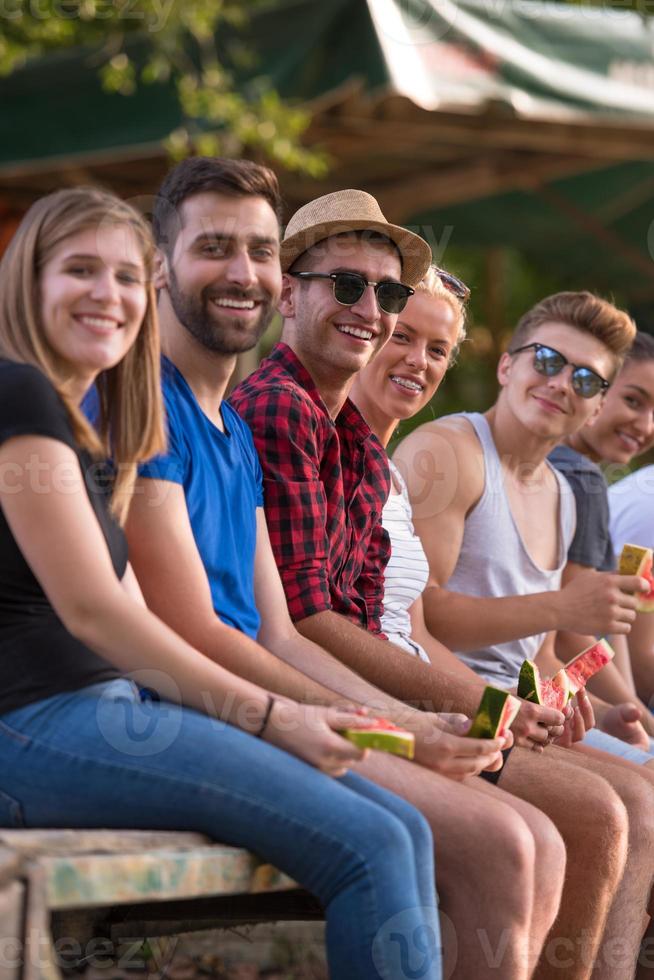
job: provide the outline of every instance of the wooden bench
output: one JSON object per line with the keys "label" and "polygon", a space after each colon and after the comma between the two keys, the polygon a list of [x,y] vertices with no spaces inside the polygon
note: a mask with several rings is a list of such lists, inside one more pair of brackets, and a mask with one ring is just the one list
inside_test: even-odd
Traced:
{"label": "wooden bench", "polygon": [[242,849],[216,844],[199,834],[170,832],[59,830],[0,830],[0,922],[4,942],[18,936],[22,956],[0,957],[0,980],[61,980],[61,962],[75,966],[102,952],[106,959],[112,944],[244,923],[321,918],[323,913],[315,899],[280,872]]}

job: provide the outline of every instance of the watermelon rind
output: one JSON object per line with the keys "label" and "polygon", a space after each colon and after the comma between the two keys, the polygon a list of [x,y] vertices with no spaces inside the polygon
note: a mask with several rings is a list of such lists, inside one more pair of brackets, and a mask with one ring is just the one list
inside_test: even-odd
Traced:
{"label": "watermelon rind", "polygon": [[560,701],[556,706],[559,711],[563,709],[570,699],[571,700],[576,692],[572,690],[570,678],[565,668],[561,668],[551,679],[551,684],[553,688],[560,691]]}
{"label": "watermelon rind", "polygon": [[654,580],[652,576],[652,568],[654,557],[652,549],[627,543],[623,546],[619,561],[618,570],[620,574],[633,575],[639,575],[650,582],[651,589],[650,594],[636,593],[637,603],[636,608],[638,612],[650,613],[654,611]]}
{"label": "watermelon rind", "polygon": [[651,566],[653,555],[652,549],[627,543],[623,545],[619,560],[618,570],[620,574],[631,575],[640,575],[649,561]]}
{"label": "watermelon rind", "polygon": [[414,759],[415,739],[413,733],[400,730],[393,731],[365,729],[345,729],[338,733],[362,749],[370,748],[391,753],[410,759]]}
{"label": "watermelon rind", "polygon": [[539,670],[534,662],[526,659],[521,666],[519,675],[517,691],[518,697],[538,704],[542,704],[540,695],[541,685],[541,679]]}
{"label": "watermelon rind", "polygon": [[508,729],[515,718],[520,708],[520,702],[506,691],[487,685],[482,695],[479,707],[468,733],[468,737],[481,738],[496,738],[499,732]]}

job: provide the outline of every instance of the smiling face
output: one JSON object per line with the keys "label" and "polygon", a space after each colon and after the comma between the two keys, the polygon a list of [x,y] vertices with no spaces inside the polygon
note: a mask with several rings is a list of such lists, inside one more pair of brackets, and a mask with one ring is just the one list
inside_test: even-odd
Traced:
{"label": "smiling face", "polygon": [[83,230],[68,237],[54,250],[44,265],[39,278],[40,315],[46,339],[55,353],[85,385],[90,384],[98,373],[116,365],[124,356],[135,341],[147,308],[146,275],[141,249],[133,231],[125,225],[104,225],[99,228]]}
{"label": "smiling face", "polygon": [[632,458],[645,452],[654,445],[654,360],[628,360],[606,395],[601,411],[593,423],[583,428],[579,434],[579,449],[597,461],[602,460],[623,464],[629,463]]}
{"label": "smiling face", "polygon": [[[396,323],[397,315],[380,311],[372,286],[368,286],[359,300],[351,306],[344,306],[335,300],[332,282],[327,279],[307,280],[285,275],[280,310],[285,319],[284,336],[314,378],[320,378],[331,372],[342,378],[354,377],[386,343]],[[319,253],[309,262],[301,264],[302,271],[325,273],[344,271],[357,273],[370,282],[401,281],[401,262],[394,246],[384,242],[363,241],[353,235],[338,235],[321,242]]]}
{"label": "smiling face", "polygon": [[256,195],[230,196],[206,191],[188,198],[180,207],[182,225],[167,264],[165,276],[171,307],[179,323],[206,349],[228,355],[233,355],[254,347],[267,327],[275,311],[281,288],[281,274],[279,262],[279,229],[274,211],[264,198]]}
{"label": "smiling face", "polygon": [[534,370],[534,350],[526,350],[517,354],[503,354],[498,367],[498,378],[503,389],[500,398],[517,421],[534,435],[558,442],[575,432],[601,410],[603,396],[599,394],[589,398],[583,398],[574,392],[571,383],[572,365],[588,367],[604,378],[610,378],[614,369],[614,357],[601,341],[586,332],[562,323],[548,321],[535,328],[528,342],[550,346],[562,354],[569,362],[559,374],[547,377]]}
{"label": "smiling face", "polygon": [[352,397],[375,432],[380,434],[384,428],[393,429],[399,420],[408,419],[418,412],[431,400],[445,375],[452,352],[457,342],[459,329],[458,316],[449,302],[418,290],[409,300],[404,311],[399,315],[395,329],[389,341],[357,378],[353,387]]}

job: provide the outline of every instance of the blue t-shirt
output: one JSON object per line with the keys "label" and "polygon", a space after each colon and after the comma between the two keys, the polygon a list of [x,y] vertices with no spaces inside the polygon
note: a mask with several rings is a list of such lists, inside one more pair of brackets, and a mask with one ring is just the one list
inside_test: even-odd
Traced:
{"label": "blue t-shirt", "polygon": [[254,564],[256,544],[256,507],[263,507],[262,471],[249,428],[226,402],[222,403],[221,411],[225,432],[221,432],[204,414],[187,382],[177,368],[165,356],[162,360],[162,382],[168,429],[168,452],[139,467],[140,476],[182,484],[195,541],[209,581],[214,609],[222,621],[256,639],[260,623],[254,595]]}

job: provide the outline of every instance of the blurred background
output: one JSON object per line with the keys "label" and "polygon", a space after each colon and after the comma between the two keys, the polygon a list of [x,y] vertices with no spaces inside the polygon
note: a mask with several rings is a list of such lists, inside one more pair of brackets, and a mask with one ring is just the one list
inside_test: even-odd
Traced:
{"label": "blurred background", "polygon": [[[654,333],[654,18],[654,0],[615,0],[614,5],[523,0],[222,0],[0,0],[0,252],[32,200],[54,187],[101,182],[149,212],[153,193],[171,162],[191,152],[243,155],[269,163],[279,174],[289,217],[300,204],[330,190],[354,185],[375,194],[389,220],[408,225],[430,241],[436,261],[455,272],[471,286],[469,342],[426,417],[460,409],[485,409],[495,395],[495,363],[518,316],[543,295],[562,289],[592,288],[629,309],[641,328]],[[240,366],[241,376],[255,364],[255,353]],[[274,324],[262,349],[274,341]]]}

